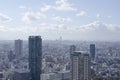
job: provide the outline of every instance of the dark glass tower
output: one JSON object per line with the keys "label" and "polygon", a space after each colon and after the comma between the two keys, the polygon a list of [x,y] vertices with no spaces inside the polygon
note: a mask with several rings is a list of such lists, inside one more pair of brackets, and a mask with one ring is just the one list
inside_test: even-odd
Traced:
{"label": "dark glass tower", "polygon": [[94,60],[95,58],[95,44],[90,44],[90,51],[91,59]]}
{"label": "dark glass tower", "polygon": [[41,80],[41,77],[40,76],[42,72],[42,40],[40,36],[30,36],[29,39],[29,62],[30,76],[30,80]]}

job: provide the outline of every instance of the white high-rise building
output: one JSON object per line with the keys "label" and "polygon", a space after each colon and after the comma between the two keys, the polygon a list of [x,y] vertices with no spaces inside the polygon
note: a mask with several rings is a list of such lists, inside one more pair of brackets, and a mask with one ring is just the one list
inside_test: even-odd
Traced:
{"label": "white high-rise building", "polygon": [[71,55],[71,65],[72,63],[71,67],[72,66],[71,70],[72,80],[90,80],[91,79],[90,74],[90,57],[88,53],[89,52],[83,51],[76,51],[72,54]]}

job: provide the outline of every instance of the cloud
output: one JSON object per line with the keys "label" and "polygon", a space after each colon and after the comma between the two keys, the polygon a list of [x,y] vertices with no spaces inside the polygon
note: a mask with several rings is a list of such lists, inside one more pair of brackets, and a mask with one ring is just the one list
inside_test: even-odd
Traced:
{"label": "cloud", "polygon": [[94,22],[88,24],[77,26],[68,26],[64,24],[55,24],[41,23],[37,26],[21,26],[21,28],[17,27],[6,27],[0,26],[0,31],[7,31],[5,32],[10,31],[15,31],[13,30],[17,31],[21,31],[24,32],[25,30],[25,33],[27,29],[28,33],[30,31],[31,32],[35,30],[36,29],[39,31],[43,32],[47,30],[60,30],[65,31],[63,30],[70,32],[68,31],[72,32],[70,31],[75,32],[94,32],[94,30],[97,34],[98,32],[102,33],[107,32],[111,33],[112,32],[116,32],[120,33],[120,25],[110,24],[103,23],[98,21],[94,21]]}
{"label": "cloud", "polygon": [[9,16],[2,13],[0,13],[0,22],[8,22],[12,20],[13,19],[9,17]]}
{"label": "cloud", "polygon": [[93,22],[85,25],[79,26],[75,29],[80,30],[86,32],[90,32],[88,31],[92,32],[91,31],[95,32],[93,31],[98,32],[96,34],[100,32],[101,33],[106,33],[104,32],[111,33],[116,32],[120,33],[119,31],[120,29],[120,25],[110,24],[103,23],[98,21],[95,21]]}
{"label": "cloud", "polygon": [[38,20],[46,18],[46,17],[43,13],[39,12],[28,12],[24,13],[24,14],[22,18],[22,21],[25,22],[29,23],[29,22]]}
{"label": "cloud", "polygon": [[88,14],[84,11],[80,11],[77,15],[76,13],[76,16],[86,16]]}
{"label": "cloud", "polygon": [[21,9],[26,9],[27,7],[22,5],[18,7]]}
{"label": "cloud", "polygon": [[69,3],[68,0],[57,0],[56,3],[56,7],[55,5],[54,9],[62,11],[72,11],[77,9],[73,7],[73,4]]}
{"label": "cloud", "polygon": [[56,0],[55,3],[55,5],[49,5],[45,4],[41,9],[42,13],[43,12],[47,11],[51,9],[59,11],[72,11],[77,10],[74,6],[73,8],[73,4],[69,3],[68,0]]}
{"label": "cloud", "polygon": [[33,8],[29,7],[23,5],[18,6],[19,9],[24,10],[29,10],[27,11],[33,10],[31,9]]}
{"label": "cloud", "polygon": [[[27,36],[34,35],[40,35],[44,38],[42,39],[54,39],[61,35],[62,37],[63,35],[64,39],[66,39],[73,40],[71,39],[78,40],[82,40],[80,39],[85,40],[120,40],[119,36],[120,32],[120,25],[110,24],[103,23],[98,21],[94,21],[94,22],[88,24],[77,26],[68,26],[64,24],[56,24],[40,23],[39,25],[35,26],[26,26],[12,27],[8,27],[0,26],[0,34],[1,38],[8,39],[9,36],[9,39],[19,38],[17,37],[26,39],[29,37]],[[9,35],[6,35],[7,34]]]}
{"label": "cloud", "polygon": [[58,16],[54,17],[53,20],[60,22],[71,22],[72,20],[72,19],[68,17],[65,18]]}
{"label": "cloud", "polygon": [[52,7],[51,5],[44,5],[41,9],[42,12],[45,12],[53,8]]}

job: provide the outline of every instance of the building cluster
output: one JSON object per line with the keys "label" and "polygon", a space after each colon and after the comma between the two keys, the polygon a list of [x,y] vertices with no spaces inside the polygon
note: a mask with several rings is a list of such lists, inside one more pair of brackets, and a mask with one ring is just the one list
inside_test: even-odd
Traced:
{"label": "building cluster", "polygon": [[[0,80],[92,80],[107,79],[108,77],[115,78],[119,78],[120,74],[120,69],[119,71],[120,65],[120,45],[116,43],[100,42],[90,42],[80,41],[82,42],[74,41],[64,41],[60,40],[52,41],[42,41],[42,40],[41,36],[29,36],[28,41],[24,41],[19,39],[14,41],[4,41],[0,43]],[[90,44],[93,43],[95,44]]]}

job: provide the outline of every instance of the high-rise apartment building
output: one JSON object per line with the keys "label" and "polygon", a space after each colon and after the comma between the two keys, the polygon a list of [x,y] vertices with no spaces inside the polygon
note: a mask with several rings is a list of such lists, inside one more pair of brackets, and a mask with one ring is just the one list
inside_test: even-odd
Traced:
{"label": "high-rise apartment building", "polygon": [[90,44],[90,52],[91,60],[93,60],[94,62],[95,56],[95,44]]}
{"label": "high-rise apartment building", "polygon": [[29,39],[29,62],[30,76],[30,80],[41,80],[41,77],[40,76],[42,72],[42,40],[40,36],[30,36]]}
{"label": "high-rise apartment building", "polygon": [[[74,45],[70,45],[69,52],[70,50],[69,54],[70,52],[70,61],[71,59],[71,53],[72,55],[75,50],[76,52],[76,46]],[[73,64],[70,63],[71,66]],[[69,69],[70,71],[71,67],[70,65],[70,69]]]}
{"label": "high-rise apartment building", "polygon": [[23,40],[17,39],[19,40],[15,40],[15,54],[16,58],[20,58],[18,57],[21,56],[23,53]]}
{"label": "high-rise apartment building", "polygon": [[72,80],[90,80],[90,76],[91,78],[90,73],[90,57],[88,53],[89,52],[81,51],[75,51],[75,52],[71,54],[71,64],[72,62],[71,74]]}
{"label": "high-rise apartment building", "polygon": [[75,45],[71,45],[70,48],[70,54],[71,54],[76,50],[76,46]]}

